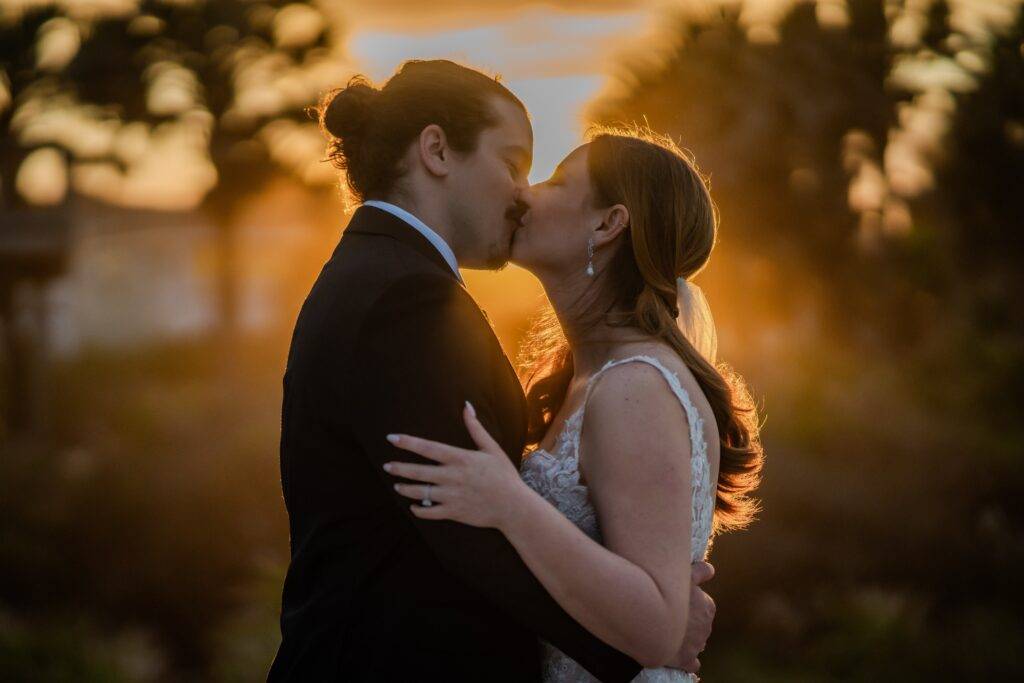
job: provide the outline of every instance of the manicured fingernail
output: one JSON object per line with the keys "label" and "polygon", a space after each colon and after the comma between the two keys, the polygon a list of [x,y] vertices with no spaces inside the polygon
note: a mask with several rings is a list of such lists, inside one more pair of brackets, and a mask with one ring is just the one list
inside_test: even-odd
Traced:
{"label": "manicured fingernail", "polygon": [[467,400],[465,404],[469,412],[472,417],[476,417],[476,414],[475,409],[471,403]]}
{"label": "manicured fingernail", "polygon": [[387,440],[393,444],[394,444],[398,443],[400,439],[399,435],[395,434],[390,434],[386,436]]}
{"label": "manicured fingernail", "polygon": [[386,472],[390,472],[392,468],[392,467],[391,463],[384,463],[383,468]]}

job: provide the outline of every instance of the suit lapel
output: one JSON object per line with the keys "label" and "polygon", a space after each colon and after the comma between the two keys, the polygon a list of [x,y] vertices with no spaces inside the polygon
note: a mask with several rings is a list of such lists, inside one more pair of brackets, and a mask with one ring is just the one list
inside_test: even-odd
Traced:
{"label": "suit lapel", "polygon": [[497,336],[494,326],[486,312],[477,303],[466,288],[466,295],[473,303],[480,317],[480,324],[485,325],[490,332],[494,353],[501,359],[494,361],[502,366],[500,372],[505,374],[509,387],[515,394],[515,417],[518,423],[516,427],[518,432],[514,435],[515,447],[519,452],[507,453],[517,467],[521,464],[522,451],[525,446],[526,422],[526,402],[520,381],[511,361],[505,353]]}
{"label": "suit lapel", "polygon": [[522,449],[525,445],[525,437],[527,420],[526,403],[521,384],[513,366],[503,350],[488,316],[479,306],[469,293],[461,279],[455,275],[448,263],[441,254],[427,238],[403,220],[387,212],[371,206],[361,206],[355,212],[344,233],[378,235],[387,236],[409,246],[435,264],[462,287],[467,296],[471,299],[480,315],[480,322],[488,327],[493,338],[493,343],[515,395],[516,404],[515,409],[518,433],[515,440],[519,452],[508,454],[517,467],[521,464]]}

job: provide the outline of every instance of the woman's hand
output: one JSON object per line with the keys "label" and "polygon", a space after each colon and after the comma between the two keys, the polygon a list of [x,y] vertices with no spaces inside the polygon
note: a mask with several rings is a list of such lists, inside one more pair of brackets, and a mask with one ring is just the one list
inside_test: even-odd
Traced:
{"label": "woman's hand", "polygon": [[419,501],[426,498],[426,485],[430,484],[429,496],[432,506],[411,505],[412,513],[420,518],[436,520],[447,519],[479,527],[492,527],[503,530],[519,508],[524,493],[530,492],[511,461],[479,421],[471,404],[467,400],[464,412],[464,420],[471,436],[481,450],[473,451],[402,434],[390,434],[387,438],[395,446],[418,454],[440,464],[423,465],[394,461],[382,465],[389,474],[423,483],[410,484],[396,483],[395,488],[401,495]]}

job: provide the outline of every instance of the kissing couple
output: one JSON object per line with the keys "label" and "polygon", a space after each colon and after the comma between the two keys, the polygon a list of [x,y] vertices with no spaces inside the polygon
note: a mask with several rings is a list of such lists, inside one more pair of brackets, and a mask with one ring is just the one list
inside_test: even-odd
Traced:
{"label": "kissing couple", "polygon": [[[672,141],[645,129],[599,130],[566,157],[546,182],[528,185],[534,136],[526,107],[497,79],[447,60],[407,61],[379,90],[360,76],[325,96],[317,109],[330,154],[358,208],[302,306],[296,323],[283,382],[280,456],[282,487],[289,518],[291,559],[283,589],[280,644],[268,681],[622,682],[693,682],[716,608],[700,585],[714,573],[706,558],[713,534],[749,523],[763,457],[755,409],[741,379],[716,361],[716,337],[705,299],[689,280],[709,262],[719,218],[702,173]],[[514,371],[486,317],[465,288],[459,268],[499,269],[511,261],[538,277],[552,306],[524,344],[521,372]]]}

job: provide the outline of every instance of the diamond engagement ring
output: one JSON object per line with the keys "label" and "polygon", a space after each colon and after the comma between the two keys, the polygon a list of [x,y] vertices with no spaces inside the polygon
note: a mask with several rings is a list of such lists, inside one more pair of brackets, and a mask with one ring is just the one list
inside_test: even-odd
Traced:
{"label": "diamond engagement ring", "polygon": [[422,499],[421,504],[424,507],[429,507],[434,504],[430,498],[430,492],[431,484],[427,483],[425,487],[425,497]]}

